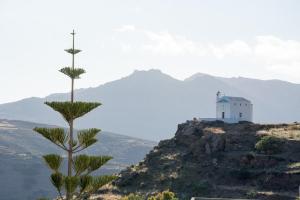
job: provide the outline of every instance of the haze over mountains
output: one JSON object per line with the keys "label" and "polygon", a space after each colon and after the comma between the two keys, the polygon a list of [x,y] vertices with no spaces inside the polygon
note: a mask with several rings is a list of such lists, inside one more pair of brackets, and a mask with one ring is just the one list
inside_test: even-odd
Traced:
{"label": "haze over mountains", "polygon": [[[292,122],[300,119],[300,85],[278,80],[263,80],[244,78],[240,77],[236,78],[225,78],[212,76],[204,74],[196,74],[189,78],[183,81],[175,79],[165,74],[158,70],[150,70],[148,71],[137,71],[126,77],[93,88],[79,89],[75,91],[75,96],[76,100],[92,101],[100,101],[103,105],[76,122],[77,128],[94,127],[98,127],[103,130],[115,132],[130,136],[153,140],[158,140],[168,138],[174,134],[177,124],[194,117],[215,117],[215,103],[216,93],[218,90],[227,95],[234,96],[242,96],[251,100],[254,106],[254,122],[267,123]],[[11,119],[15,119],[49,124],[53,124],[65,126],[64,122],[60,116],[45,105],[43,101],[66,100],[69,98],[69,94],[52,94],[44,98],[29,98],[14,102],[0,105],[0,118]]]}

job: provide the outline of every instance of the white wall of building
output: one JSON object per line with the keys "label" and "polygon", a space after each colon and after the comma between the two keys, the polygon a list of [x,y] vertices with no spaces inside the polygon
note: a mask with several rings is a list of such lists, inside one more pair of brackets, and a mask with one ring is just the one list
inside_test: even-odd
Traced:
{"label": "white wall of building", "polygon": [[227,119],[225,118],[230,118],[231,116],[230,103],[224,102],[220,103],[217,103],[216,106],[216,118],[218,119],[222,119],[223,115],[222,113],[224,112],[224,118]]}
{"label": "white wall of building", "polygon": [[231,109],[230,118],[234,121],[252,121],[252,104],[248,102],[244,101],[234,101],[230,102],[230,111]]}
{"label": "white wall of building", "polygon": [[[216,119],[224,121],[230,123],[236,123],[240,121],[247,121],[252,122],[253,120],[253,106],[250,101],[246,100],[241,100],[241,98],[238,98],[230,97],[230,100],[217,102],[216,105]],[[223,117],[223,113],[224,111],[224,115]]]}

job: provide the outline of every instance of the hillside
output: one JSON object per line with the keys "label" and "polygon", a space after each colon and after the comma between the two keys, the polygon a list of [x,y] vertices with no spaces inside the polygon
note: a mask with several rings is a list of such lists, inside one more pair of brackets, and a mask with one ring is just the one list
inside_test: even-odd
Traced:
{"label": "hillside", "polygon": [[[181,200],[186,200],[194,196],[243,198],[289,200],[294,200],[297,195],[300,178],[300,124],[292,124],[264,125],[248,123],[232,124],[226,124],[222,122],[210,122],[189,121],[178,125],[178,129],[175,135],[172,139],[161,141],[139,164],[122,171],[119,178],[115,183],[116,186],[115,193],[127,194],[131,192],[138,192],[147,194],[163,190],[169,189],[177,193]],[[263,141],[268,141],[262,145],[255,147],[258,141]]]}
{"label": "hillside", "polygon": [[[175,79],[157,70],[150,70],[148,71],[136,71],[132,74],[121,79],[104,84],[94,88],[79,89],[75,91],[75,98],[78,100],[93,101],[100,101],[103,105],[89,114],[84,118],[78,120],[77,127],[98,127],[105,130],[135,137],[158,141],[172,137],[176,128],[173,124],[178,124],[186,119],[190,119],[194,117],[215,117],[215,94],[219,90],[228,95],[235,96],[242,96],[251,100],[254,105],[254,121],[261,123],[271,123],[286,122],[290,123],[300,119],[300,108],[298,105],[300,101],[300,85],[277,80],[266,80],[268,81],[240,77],[236,78],[228,78],[216,77],[205,74],[197,74],[183,81]],[[59,115],[43,104],[44,100],[63,100],[69,97],[67,94],[53,94],[43,98],[30,98],[10,103],[0,105],[0,118],[13,119],[65,126]]]}
{"label": "hillside", "polygon": [[[52,186],[49,179],[50,172],[41,159],[41,155],[52,153],[63,153],[58,148],[36,133],[31,130],[35,127],[45,127],[50,125],[32,123],[23,121],[7,120],[0,120],[0,186],[1,184],[0,191],[1,196],[0,199],[11,200],[20,200],[18,199],[30,200],[45,196],[55,197],[57,195]],[[98,173],[116,173],[128,166],[136,163],[143,158],[156,143],[150,141],[129,137],[107,132],[101,132],[98,138],[99,142],[92,147],[86,150],[86,153],[97,155],[110,155],[115,158],[100,170]]]}

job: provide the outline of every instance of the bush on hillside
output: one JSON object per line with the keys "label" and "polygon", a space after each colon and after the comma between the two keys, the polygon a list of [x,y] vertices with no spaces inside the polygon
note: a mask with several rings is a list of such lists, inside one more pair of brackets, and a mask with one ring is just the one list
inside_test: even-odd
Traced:
{"label": "bush on hillside", "polygon": [[283,143],[282,139],[272,136],[264,136],[256,143],[255,148],[259,153],[264,153],[269,155],[278,153],[282,152],[283,144]]}
{"label": "bush on hillside", "polygon": [[167,190],[157,194],[157,195],[149,197],[148,200],[179,200],[176,197],[176,195],[174,193]]}
{"label": "bush on hillside", "polygon": [[121,200],[145,200],[145,197],[141,196],[137,194],[131,194],[127,196],[122,198]]}
{"label": "bush on hillside", "polygon": [[121,200],[147,200],[145,199],[150,200],[178,200],[178,199],[174,193],[169,191],[169,190],[165,191],[164,191],[153,196],[151,196],[148,198],[145,197],[141,195],[135,194],[129,194],[129,195],[122,198]]}
{"label": "bush on hillside", "polygon": [[255,190],[251,190],[247,192],[246,195],[248,198],[257,198],[258,194],[259,193]]}

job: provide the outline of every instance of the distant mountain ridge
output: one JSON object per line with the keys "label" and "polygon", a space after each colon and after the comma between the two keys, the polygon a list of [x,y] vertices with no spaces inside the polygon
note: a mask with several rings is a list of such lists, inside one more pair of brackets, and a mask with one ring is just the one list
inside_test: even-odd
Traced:
{"label": "distant mountain ridge", "polygon": [[[215,117],[215,96],[217,91],[221,91],[227,95],[236,96],[242,96],[252,101],[254,105],[254,121],[258,123],[273,123],[298,121],[300,118],[300,85],[278,80],[264,80],[245,78],[241,77],[235,78],[229,78],[217,77],[200,73],[192,76],[183,81],[175,79],[170,76],[165,74],[158,70],[151,70],[147,71],[137,71],[126,77],[93,88],[79,89],[75,91],[75,100],[98,101],[104,104],[90,113],[84,118],[77,121],[78,128],[87,127],[98,127],[109,131],[121,133],[130,136],[154,140],[158,140],[171,137],[176,128],[176,124],[194,117]],[[43,104],[47,100],[65,100],[70,97],[66,92],[61,94],[52,94],[44,98],[29,98],[14,102],[0,105],[0,118],[13,119],[60,125],[65,126],[59,115]]]}
{"label": "distant mountain ridge", "polygon": [[[62,151],[53,144],[32,130],[35,127],[57,127],[57,126],[42,124],[16,120],[10,120],[0,119],[0,155],[24,155],[35,156],[39,157],[50,152],[64,155],[66,153]],[[108,154],[114,157],[114,163],[120,163],[129,165],[133,163],[137,162],[142,159],[145,154],[156,144],[156,142],[140,139],[109,132],[101,131],[97,136],[98,142],[92,147],[88,148],[86,153],[98,155],[101,154]],[[75,130],[75,136],[77,131]],[[133,154],[131,153],[137,151]]]}
{"label": "distant mountain ridge", "polygon": [[[31,130],[35,127],[55,127],[49,125],[32,123],[23,121],[7,120],[0,119],[0,186],[0,199],[11,200],[30,200],[45,196],[54,198],[57,194],[51,184],[49,179],[50,171],[43,162],[41,156],[45,154],[56,153],[64,155],[56,146],[38,134]],[[98,142],[90,148],[86,149],[84,153],[91,155],[108,155],[113,156],[113,159],[99,171],[95,172],[98,174],[105,173],[115,173],[126,167],[136,163],[143,159],[146,154],[157,144],[155,142],[138,139],[113,133],[102,132],[97,136]]]}

